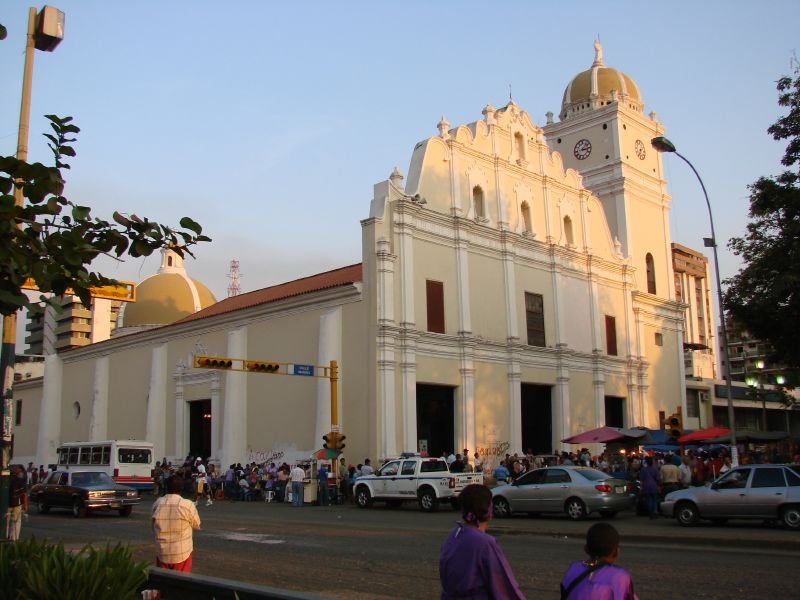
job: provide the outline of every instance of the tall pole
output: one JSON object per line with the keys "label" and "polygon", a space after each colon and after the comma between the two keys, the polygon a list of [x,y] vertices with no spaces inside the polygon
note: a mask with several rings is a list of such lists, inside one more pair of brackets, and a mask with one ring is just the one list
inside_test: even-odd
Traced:
{"label": "tall pole", "polygon": [[[0,370],[2,374],[2,439],[0,451],[0,515],[5,516],[8,506],[8,490],[10,473],[9,469],[12,438],[13,388],[15,364],[17,317],[16,313],[3,316],[3,325],[2,346],[0,350]],[[25,56],[17,151],[16,158],[23,161],[27,159],[31,89],[31,85],[35,47],[35,34],[37,9],[32,6],[29,11]],[[21,187],[15,186],[14,191],[15,206],[22,206],[24,201]]]}
{"label": "tall pole", "polygon": [[705,247],[712,247],[713,253],[719,310],[721,337],[721,350],[725,355],[727,362],[725,373],[727,404],[731,443],[731,459],[734,466],[738,466],[738,453],[736,433],[735,418],[732,395],[732,383],[731,379],[727,328],[724,311],[724,306],[719,267],[716,237],[713,216],[709,198],[703,180],[691,162],[677,151],[673,143],[663,137],[657,137],[650,140],[653,147],[660,152],[667,152],[674,153],[690,167],[700,184],[703,192],[708,211],[711,230],[711,238],[704,238]]}

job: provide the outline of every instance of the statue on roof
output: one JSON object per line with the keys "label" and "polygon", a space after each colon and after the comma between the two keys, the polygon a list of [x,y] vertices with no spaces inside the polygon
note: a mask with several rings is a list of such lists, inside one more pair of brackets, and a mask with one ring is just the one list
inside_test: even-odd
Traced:
{"label": "statue on roof", "polygon": [[595,55],[594,66],[603,65],[603,53],[602,46],[599,39],[595,39],[594,44],[595,51]]}

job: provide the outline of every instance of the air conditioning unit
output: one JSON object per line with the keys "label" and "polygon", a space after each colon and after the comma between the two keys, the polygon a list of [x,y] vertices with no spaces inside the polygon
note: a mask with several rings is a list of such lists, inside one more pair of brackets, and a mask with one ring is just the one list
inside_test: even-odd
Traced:
{"label": "air conditioning unit", "polygon": [[699,391],[698,393],[698,397],[701,402],[707,402],[710,400],[710,396],[709,392],[705,391]]}

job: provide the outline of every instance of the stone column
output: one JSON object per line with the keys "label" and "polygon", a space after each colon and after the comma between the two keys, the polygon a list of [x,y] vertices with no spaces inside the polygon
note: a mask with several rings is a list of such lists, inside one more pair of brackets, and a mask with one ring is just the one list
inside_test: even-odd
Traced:
{"label": "stone column", "polygon": [[186,409],[184,397],[185,384],[184,379],[185,373],[185,369],[181,369],[175,376],[175,442],[173,456],[182,460],[186,455],[187,447],[186,438]]}
{"label": "stone column", "polygon": [[514,360],[508,364],[508,388],[509,432],[508,439],[510,446],[509,452],[526,451],[522,446],[521,399],[521,374],[519,362]]}

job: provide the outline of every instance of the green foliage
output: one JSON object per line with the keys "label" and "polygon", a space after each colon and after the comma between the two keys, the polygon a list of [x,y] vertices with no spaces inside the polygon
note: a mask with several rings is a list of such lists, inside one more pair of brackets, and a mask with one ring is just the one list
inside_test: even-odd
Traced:
{"label": "green foliage", "polygon": [[96,600],[123,600],[137,598],[137,589],[147,581],[147,561],[136,563],[129,548],[120,544],[99,551],[88,545],[74,553],[65,551],[62,543],[55,545],[29,539],[0,546],[0,600],[12,599],[25,600],[75,600],[89,598]]}
{"label": "green foliage", "polygon": [[[745,236],[731,239],[728,246],[735,254],[743,259],[744,265],[735,276],[726,281],[725,304],[728,314],[755,338],[769,341],[775,350],[770,359],[786,366],[790,385],[795,386],[800,365],[800,346],[797,342],[795,330],[800,318],[800,180],[797,172],[787,170],[775,177],[762,177],[750,186],[750,219]],[[800,67],[795,67],[794,78],[784,77],[778,81],[779,105],[789,108],[789,114],[781,118],[767,130],[777,140],[790,140],[781,163],[790,167],[800,163]]]}
{"label": "green foliage", "polygon": [[[70,117],[47,116],[53,132],[45,134],[55,159],[53,167],[18,160],[14,157],[0,157],[0,314],[8,315],[23,307],[35,308],[21,291],[23,284],[31,277],[42,294],[40,300],[47,302],[47,293],[59,295],[71,289],[86,305],[90,305],[90,287],[114,284],[112,279],[90,269],[92,261],[101,254],[119,259],[124,255],[132,257],[146,256],[163,247],[171,247],[178,255],[192,254],[189,248],[197,243],[211,241],[202,232],[201,226],[187,216],[180,220],[180,230],[144,218],[114,212],[112,222],[91,216],[91,208],[73,203],[63,195],[64,185],[62,170],[71,168],[64,158],[77,154],[71,144],[79,130]],[[23,199],[20,206],[13,195],[15,189],[21,191]]]}

